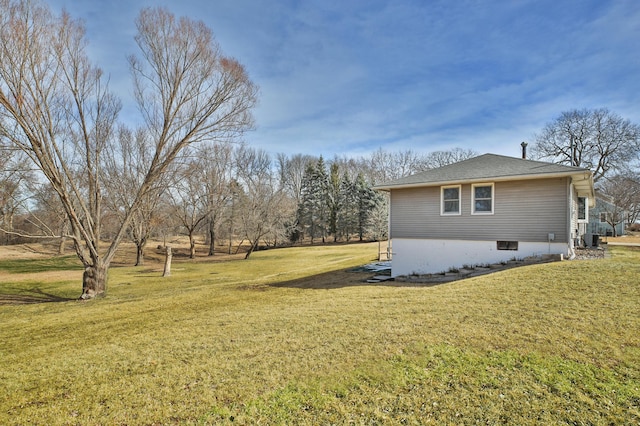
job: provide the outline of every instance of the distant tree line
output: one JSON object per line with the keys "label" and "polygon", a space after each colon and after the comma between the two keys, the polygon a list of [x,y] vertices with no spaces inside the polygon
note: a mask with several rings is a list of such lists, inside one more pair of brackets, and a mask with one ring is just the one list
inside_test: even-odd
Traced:
{"label": "distant tree line", "polygon": [[[144,196],[126,228],[128,239],[137,246],[136,265],[144,263],[144,249],[150,237],[166,241],[177,235],[189,237],[191,258],[196,256],[196,241],[205,241],[208,256],[222,249],[233,254],[241,244],[246,248],[246,258],[259,247],[387,239],[388,206],[385,194],[371,189],[377,184],[473,157],[478,152],[458,148],[424,154],[412,150],[394,151],[379,149],[368,155],[354,158],[336,156],[330,159],[300,154],[270,156],[266,151],[243,144],[203,142],[186,150],[173,165],[169,177]],[[638,127],[616,116],[608,121],[615,129],[604,130],[602,124],[584,123],[594,120],[601,123],[608,110],[565,112],[538,135],[532,150],[534,158],[596,169],[596,187],[616,209],[606,216],[613,222],[636,222],[640,213],[640,183],[637,160]],[[23,241],[31,235],[57,236],[63,249],[69,225],[64,209],[48,182],[43,182],[18,150],[0,150],[0,208],[3,245]],[[134,133],[122,127],[116,136],[119,154],[105,170],[109,177],[104,194],[102,239],[109,240],[121,225],[136,186],[149,159],[145,150],[147,136],[141,129]],[[623,144],[617,139],[626,137]]]}
{"label": "distant tree line", "polygon": [[[476,152],[459,149],[423,154],[412,151],[391,152],[380,149],[370,155],[358,158],[336,157],[331,159],[300,154],[271,156],[264,151],[242,144],[218,143],[203,143],[187,150],[173,166],[171,178],[156,186],[144,196],[126,228],[127,238],[137,246],[136,266],[144,263],[144,250],[150,237],[165,241],[177,235],[184,235],[190,240],[190,257],[196,257],[196,241],[205,241],[208,246],[207,254],[212,255],[223,246],[227,252],[234,252],[240,243],[247,247],[246,258],[259,246],[270,247],[294,244],[308,244],[387,239],[387,200],[385,195],[371,188],[376,184],[474,156]],[[34,236],[58,237],[62,251],[69,224],[62,205],[49,183],[38,178],[37,173],[25,166],[19,151],[4,150],[1,188],[3,244],[25,241]],[[144,149],[146,137],[143,131],[133,132],[122,127],[116,136],[118,151],[127,153],[126,157],[118,156],[105,170],[109,177],[103,196],[102,221],[103,225],[101,238],[108,242],[120,227],[134,194],[131,190],[143,176],[141,171],[148,160]],[[125,161],[125,167],[115,161]]]}

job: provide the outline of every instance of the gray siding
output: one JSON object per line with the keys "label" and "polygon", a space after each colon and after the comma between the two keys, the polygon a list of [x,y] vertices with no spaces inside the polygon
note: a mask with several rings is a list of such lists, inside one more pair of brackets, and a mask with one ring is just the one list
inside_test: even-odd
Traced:
{"label": "gray siding", "polygon": [[569,178],[563,178],[501,182],[495,182],[494,191],[494,215],[471,215],[471,184],[462,185],[461,208],[461,216],[441,216],[440,211],[440,186],[391,190],[391,238],[455,239],[460,240],[502,240],[513,241],[546,242],[549,233],[555,233],[555,242],[568,242]]}

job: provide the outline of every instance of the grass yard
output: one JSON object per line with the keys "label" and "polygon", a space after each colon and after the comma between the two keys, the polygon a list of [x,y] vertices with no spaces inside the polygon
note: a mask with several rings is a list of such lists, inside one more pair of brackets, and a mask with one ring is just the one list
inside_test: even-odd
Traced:
{"label": "grass yard", "polygon": [[0,424],[128,424],[520,424],[640,424],[640,248],[611,247],[608,259],[532,265],[438,286],[412,286],[401,283],[365,284],[370,274],[347,270],[375,259],[378,249],[377,243],[269,250],[254,253],[248,261],[210,262],[174,261],[171,278],[160,278],[162,265],[112,268],[107,298],[84,303],[72,300],[81,293],[81,273],[72,257],[45,259],[0,258]]}

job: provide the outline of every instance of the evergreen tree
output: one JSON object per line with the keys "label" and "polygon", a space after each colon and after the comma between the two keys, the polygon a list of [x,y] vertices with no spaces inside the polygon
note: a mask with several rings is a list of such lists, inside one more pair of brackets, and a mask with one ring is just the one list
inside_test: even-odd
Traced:
{"label": "evergreen tree", "polygon": [[354,183],[345,171],[341,180],[340,192],[342,201],[342,207],[337,222],[339,233],[349,242],[352,234],[356,233],[358,220],[357,198],[357,194]]}
{"label": "evergreen tree", "polygon": [[300,202],[298,206],[297,215],[298,228],[300,235],[300,240],[303,240],[308,235],[311,239],[312,245],[316,234],[315,229],[315,215],[313,199],[313,183],[314,167],[312,163],[308,163],[306,167],[301,183]]}
{"label": "evergreen tree", "polygon": [[362,173],[359,173],[356,179],[355,186],[355,190],[357,198],[357,230],[359,241],[363,241],[365,235],[370,223],[370,218],[372,217],[372,213],[378,201],[377,197],[378,195],[366,182]]}
{"label": "evergreen tree", "polygon": [[314,183],[314,200],[316,204],[316,210],[318,214],[317,219],[317,228],[324,244],[329,231],[330,212],[329,205],[329,179],[323,157],[321,156],[318,161],[315,168]]}
{"label": "evergreen tree", "polygon": [[302,237],[307,236],[311,239],[312,245],[316,238],[321,238],[323,243],[326,241],[326,237],[329,231],[330,214],[329,203],[329,181],[324,161],[321,156],[315,164],[309,163],[305,170],[301,185],[301,199],[298,209],[298,221],[300,230],[303,234]]}
{"label": "evergreen tree", "polygon": [[341,212],[343,201],[343,195],[341,191],[342,182],[339,173],[339,165],[335,162],[331,164],[329,177],[327,198],[329,211],[329,233],[333,235],[335,243],[339,237],[338,226],[338,217]]}

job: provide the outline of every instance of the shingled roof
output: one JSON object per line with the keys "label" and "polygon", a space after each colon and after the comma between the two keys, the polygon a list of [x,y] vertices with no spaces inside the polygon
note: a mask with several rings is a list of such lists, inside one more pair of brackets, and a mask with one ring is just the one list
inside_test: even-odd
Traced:
{"label": "shingled roof", "polygon": [[378,185],[374,189],[387,191],[395,189],[479,182],[534,179],[571,176],[581,196],[586,196],[593,199],[593,184],[591,170],[583,168],[492,154],[485,154],[470,159],[426,171]]}

